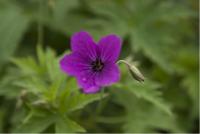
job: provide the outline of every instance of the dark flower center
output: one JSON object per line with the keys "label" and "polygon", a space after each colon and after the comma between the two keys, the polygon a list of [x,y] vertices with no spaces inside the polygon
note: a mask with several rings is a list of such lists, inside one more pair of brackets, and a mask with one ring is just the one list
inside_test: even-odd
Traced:
{"label": "dark flower center", "polygon": [[92,67],[92,70],[96,72],[99,71],[101,71],[103,69],[104,65],[104,63],[100,60],[102,59],[97,59],[91,63]]}

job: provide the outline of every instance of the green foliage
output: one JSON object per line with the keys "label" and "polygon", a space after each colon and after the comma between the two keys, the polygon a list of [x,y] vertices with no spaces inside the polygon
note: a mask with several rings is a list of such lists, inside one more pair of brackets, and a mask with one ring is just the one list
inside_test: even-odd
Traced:
{"label": "green foliage", "polygon": [[55,119],[54,120],[55,116],[50,113],[42,111],[31,111],[23,121],[22,125],[21,125],[15,130],[16,132],[27,133],[25,132],[38,133],[44,131],[49,125],[53,124]]}
{"label": "green foliage", "polygon": [[129,90],[124,90],[126,91],[120,90],[116,94],[116,98],[115,100],[119,103],[125,106],[127,112],[125,117],[126,122],[123,127],[123,128],[125,131],[126,132],[139,132],[137,133],[146,132],[155,132],[157,128],[157,130],[167,130],[173,132],[182,132],[176,122],[173,116],[171,116],[167,114],[161,109],[158,107],[154,107],[157,105],[153,105],[144,99],[137,98],[132,96]]}
{"label": "green foliage", "polygon": [[19,8],[15,6],[8,6],[7,8],[3,7],[0,10],[0,20],[1,18],[0,25],[0,41],[1,39],[0,48],[0,66],[2,66],[10,58],[17,46],[17,45],[22,37],[23,37],[25,31],[28,27],[29,23],[29,18],[27,18]]}
{"label": "green foliage", "polygon": [[[169,133],[180,132],[189,133],[194,132],[199,133],[199,78],[198,74],[199,68],[199,60],[198,56],[199,52],[198,40],[199,31],[197,31],[199,23],[198,10],[198,1],[194,0],[184,0],[180,1],[168,0],[67,0],[0,0],[0,103],[0,132],[37,133],[47,132],[51,133],[82,132],[137,132],[142,133],[146,132],[159,133],[165,132]],[[73,33],[82,30],[90,32],[97,42],[101,37],[111,33],[121,36],[123,40],[121,58],[131,57],[139,63],[138,67],[145,77],[145,81],[141,83],[136,82],[131,76],[125,66],[120,66],[121,72],[121,81],[113,86],[106,87],[103,96],[101,93],[89,95],[81,93],[75,78],[68,76],[62,72],[59,67],[59,60],[61,56],[56,55],[67,54],[70,47],[69,39]],[[42,30],[38,38],[38,24]],[[129,61],[129,63],[136,65],[135,62]]]}
{"label": "green foliage", "polygon": [[[168,72],[172,71],[170,64],[170,56],[174,54],[173,47],[177,40],[176,36],[176,29],[177,25],[182,20],[179,18],[186,18],[194,14],[188,7],[183,7],[186,5],[177,5],[173,0],[167,1],[159,1],[151,0],[147,2],[145,0],[137,1],[130,1],[132,0],[124,1],[117,1],[113,2],[112,0],[108,2],[105,0],[101,1],[95,0],[88,0],[88,4],[93,11],[98,14],[104,15],[110,19],[110,23],[109,21],[107,25],[102,26],[106,29],[109,30],[108,33],[112,32],[117,33],[121,35],[130,34],[132,48],[136,50],[136,51],[141,50],[146,54],[148,58],[150,58]],[[104,3],[107,3],[105,7]],[[171,54],[164,54],[169,53]]]}
{"label": "green foliage", "polygon": [[61,118],[57,120],[56,123],[56,128],[55,128],[57,133],[61,133],[72,132],[85,132],[85,129],[80,126],[76,123],[68,118],[64,117],[59,117]]}
{"label": "green foliage", "polygon": [[152,103],[159,108],[165,112],[170,115],[172,115],[169,105],[164,101],[161,94],[162,94],[162,92],[158,90],[159,85],[154,82],[151,82],[147,80],[146,79],[145,83],[141,83],[135,82],[133,81],[132,83],[128,83],[122,86],[120,86],[121,89],[125,89],[129,91],[136,96],[136,97],[141,98]]}
{"label": "green foliage", "polygon": [[[74,79],[66,77],[66,75],[61,72],[59,68],[59,58],[57,58],[53,50],[48,48],[45,53],[39,45],[37,51],[38,59],[37,61],[31,57],[13,59],[13,61],[20,69],[20,74],[22,79],[19,79],[15,81],[16,86],[26,89],[27,93],[22,97],[25,97],[24,103],[27,105],[30,110],[28,115],[24,119],[21,125],[15,130],[18,132],[42,132],[47,129],[50,125],[55,124],[55,132],[84,132],[85,130],[75,122],[70,119],[70,118],[66,115],[75,110],[81,109],[88,104],[96,100],[99,100],[101,96],[99,94],[93,95],[86,95],[81,93],[75,83],[76,82]],[[25,99],[29,94],[32,95],[31,99],[27,97],[30,101]]]}

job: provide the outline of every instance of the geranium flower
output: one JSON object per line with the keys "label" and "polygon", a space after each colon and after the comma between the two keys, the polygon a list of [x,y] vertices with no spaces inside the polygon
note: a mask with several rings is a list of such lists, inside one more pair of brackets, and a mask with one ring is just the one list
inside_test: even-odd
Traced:
{"label": "geranium flower", "polygon": [[100,40],[98,43],[95,43],[92,38],[87,32],[82,31],[77,33],[76,33],[72,36],[71,41],[71,45],[72,53],[68,55],[65,55],[60,61],[60,66],[63,71],[69,75],[74,76],[77,78],[78,84],[82,89],[84,93],[95,93],[99,91],[103,86],[108,86],[119,81],[120,77],[120,72],[116,62],[120,54],[121,46],[121,40],[118,36],[114,35],[109,35],[102,38]]}

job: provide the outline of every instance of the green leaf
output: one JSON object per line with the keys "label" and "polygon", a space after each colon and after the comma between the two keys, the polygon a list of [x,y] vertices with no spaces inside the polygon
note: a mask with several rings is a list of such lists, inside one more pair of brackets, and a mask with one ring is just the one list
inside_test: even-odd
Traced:
{"label": "green leaf", "polygon": [[173,65],[176,70],[179,74],[183,76],[183,78],[181,84],[184,90],[185,90],[189,97],[190,98],[187,98],[192,100],[192,106],[190,103],[191,109],[191,114],[192,118],[194,118],[198,116],[199,110],[199,100],[198,77],[198,72],[199,68],[198,61],[199,63],[198,56],[198,51],[197,46],[195,46],[187,44],[187,45],[182,48],[179,49],[179,54],[178,52],[175,58],[174,57]]}
{"label": "green leaf", "polygon": [[183,81],[183,84],[185,88],[186,86],[186,91],[192,100],[192,106],[191,110],[192,112],[192,116],[193,118],[198,117],[199,109],[199,92],[198,83],[199,85],[198,76],[198,72],[193,72],[195,73],[191,73],[187,75],[186,76]]}
{"label": "green leaf", "polygon": [[151,103],[158,107],[159,109],[163,111],[169,115],[172,115],[171,109],[169,104],[167,103],[166,102],[162,97],[162,92],[158,90],[158,87],[161,87],[156,83],[151,81],[145,80],[145,82],[143,83],[141,83],[133,81],[130,82],[125,85],[120,85],[123,86],[119,88],[127,90],[131,93],[137,97],[146,100]]}
{"label": "green leaf", "polygon": [[77,0],[69,1],[68,0],[67,5],[65,0],[56,0],[56,2],[55,0],[53,4],[52,2],[53,6],[52,4],[53,8],[53,14],[54,20],[55,22],[53,23],[63,23],[61,24],[65,23],[68,18],[67,17],[67,13],[75,7],[77,7],[78,3],[78,1]]}
{"label": "green leaf", "polygon": [[[75,78],[69,78],[60,71],[59,64],[59,58],[57,58],[54,51],[50,49],[43,51],[39,45],[37,51],[38,58],[38,62],[34,59],[32,57],[15,59],[13,61],[20,69],[20,75],[24,77],[24,78],[16,81],[15,84],[26,89],[30,92],[34,93],[35,97],[34,102],[31,102],[30,106],[31,105],[44,102],[50,107],[48,107],[51,112],[57,112],[56,117],[60,116],[59,113],[63,115],[72,111],[80,109],[84,107],[88,104],[102,98],[102,95],[98,94],[94,94],[90,95],[86,94],[80,92]],[[60,118],[56,124],[56,131],[61,132],[82,132],[85,130],[74,122],[69,119],[65,115],[62,120]],[[37,122],[40,118],[46,122],[46,116],[37,118],[37,117],[33,116],[33,120],[30,120],[30,122]],[[27,128],[27,123],[22,123],[25,124],[18,130],[26,132]],[[38,132],[48,127],[49,126],[40,127],[36,128]],[[24,120],[29,120],[32,116],[28,117],[29,118]]]}
{"label": "green leaf", "polygon": [[52,114],[48,112],[43,113],[42,114],[40,110],[40,113],[36,113],[32,111],[31,111],[24,120],[22,124],[22,125],[19,126],[15,131],[15,132],[20,133],[38,133],[42,132],[49,126],[54,123],[55,119],[55,116]]}
{"label": "green leaf", "polygon": [[58,94],[58,91],[60,87],[62,80],[63,79],[57,79],[59,80],[55,81],[48,87],[49,89],[45,91],[43,97],[44,95],[44,98],[50,102],[54,103]]}
{"label": "green leaf", "polygon": [[[182,21],[182,20],[190,17],[194,17],[196,13],[191,10],[188,5],[183,2],[182,4],[172,1],[163,1],[149,0],[147,3],[145,0],[135,1],[128,0],[120,1],[110,0],[109,2],[105,0],[98,1],[98,0],[89,1],[86,0],[87,4],[95,14],[103,16],[110,19],[105,23],[99,28],[97,34],[104,30],[104,33],[108,33],[112,32],[118,34],[122,36],[126,35],[130,35],[131,41],[131,45],[134,52],[141,52],[147,57],[157,64],[168,73],[172,73],[174,70],[173,66],[171,65],[174,57],[176,54],[174,50],[175,45],[179,43],[177,39],[184,34],[188,32],[182,30],[182,33],[177,33],[177,29],[183,29],[183,27],[189,27],[186,25],[179,25]],[[106,1],[106,5],[104,4]]]}
{"label": "green leaf", "polygon": [[37,44],[37,48],[36,52],[37,52],[38,61],[41,66],[45,66],[46,64],[46,58],[45,53],[41,45],[42,44]]}
{"label": "green leaf", "polygon": [[179,128],[175,119],[174,116],[170,116],[167,114],[161,109],[155,105],[151,103],[150,104],[148,100],[146,100],[134,97],[130,92],[129,90],[120,89],[114,92],[116,97],[115,100],[118,104],[122,104],[122,106],[124,106],[126,110],[126,113],[124,118],[125,122],[123,126],[124,131],[130,133],[135,132],[140,133],[151,132],[153,133],[158,131],[155,130],[167,130],[171,132],[183,132],[183,130]]}
{"label": "green leaf", "polygon": [[[66,76],[62,74],[64,73],[61,73],[61,71],[59,65],[59,59],[57,58],[55,53],[52,49],[48,48],[47,49],[45,54],[46,56],[46,60],[45,58],[46,64],[46,68],[45,68],[47,71],[47,73],[50,79],[51,82],[52,80],[52,82],[57,80],[61,78],[63,78]],[[55,71],[52,71],[53,70]]]}
{"label": "green leaf", "polygon": [[102,97],[106,97],[107,95],[105,94],[102,96],[100,93],[94,94],[85,94],[81,92],[78,86],[75,78],[70,78],[66,81],[65,85],[66,84],[60,92],[59,96],[57,98],[57,103],[59,104],[59,108],[60,112],[64,113],[67,112],[71,112],[80,109],[84,108],[88,104],[101,99]]}
{"label": "green leaf", "polygon": [[28,75],[40,75],[43,71],[38,65],[35,60],[35,59],[31,57],[28,57],[24,58],[14,58],[13,57],[12,62],[18,66],[21,70],[23,74]]}
{"label": "green leaf", "polygon": [[20,73],[19,74],[18,69],[14,68],[7,68],[8,71],[6,75],[1,79],[0,84],[0,94],[1,96],[5,96],[8,99],[14,99],[19,96],[20,92],[21,92],[22,88],[16,87],[16,85],[14,84],[19,77]]}
{"label": "green leaf", "polygon": [[62,117],[59,118],[58,116],[58,118],[55,125],[56,133],[66,133],[81,132],[85,132],[87,131],[75,122],[71,120],[68,118],[62,116]]}
{"label": "green leaf", "polygon": [[[170,63],[170,54],[173,54],[170,48],[172,48],[172,45],[168,44],[161,43],[163,42],[167,42],[162,40],[164,37],[164,34],[163,36],[159,35],[160,38],[159,39],[155,39],[159,33],[155,33],[158,31],[155,31],[155,30],[148,33],[148,29],[147,28],[143,28],[141,29],[137,28],[132,34],[132,47],[137,51],[142,50],[143,53],[149,58],[160,66],[166,71],[169,73],[173,72],[172,71],[172,67]],[[171,53],[169,54],[163,55],[165,54],[163,53]]]}
{"label": "green leaf", "polygon": [[8,7],[0,9],[0,41],[1,39],[0,46],[0,66],[4,64],[11,56],[14,52],[28,26],[29,25],[29,21],[28,17],[26,17],[20,9],[14,6],[8,6]]}
{"label": "green leaf", "polygon": [[[71,101],[67,103],[67,109],[70,111],[72,111],[83,108],[84,107],[90,103],[94,102],[95,101],[100,100],[102,97],[102,95],[100,93],[96,94],[91,94],[91,95],[80,93],[74,93],[76,94],[72,94],[72,96],[69,100]],[[103,98],[107,96],[108,95],[104,94],[103,97]]]}
{"label": "green leaf", "polygon": [[[69,12],[74,9],[77,8],[79,3],[78,0],[68,1],[66,4],[66,0],[57,0],[55,1],[49,1],[48,4],[51,9],[52,13],[53,14],[48,14],[47,16],[46,14],[42,17],[50,16],[48,20],[44,23],[48,26],[50,26],[50,27],[55,29],[62,33],[67,33],[71,30],[68,29],[74,28],[76,27],[71,26],[70,27],[68,22],[72,19],[74,19],[74,17],[69,16]],[[76,23],[78,22],[73,22]]]}
{"label": "green leaf", "polygon": [[56,98],[56,94],[55,94],[60,86],[59,84],[61,83],[64,78],[65,80],[65,75],[61,73],[58,62],[59,60],[60,59],[56,57],[55,52],[51,49],[48,48],[46,51],[43,51],[41,47],[39,45],[37,48],[38,63],[33,57],[21,58],[16,58],[12,60],[14,64],[15,64],[19,67],[21,72],[20,76],[21,76],[20,80],[15,82],[15,84],[31,91],[37,94],[42,92],[46,94],[45,96],[51,100],[52,102],[52,98]]}
{"label": "green leaf", "polygon": [[156,89],[157,84],[150,82],[146,81],[142,86],[138,84],[138,83],[134,85],[134,89],[132,88],[129,90],[132,91],[137,97],[141,98],[145,98],[144,99],[149,101],[162,110],[167,113],[167,114],[172,115],[171,110],[171,109],[168,103],[166,103],[164,99],[162,97],[162,92],[160,92],[160,91]]}

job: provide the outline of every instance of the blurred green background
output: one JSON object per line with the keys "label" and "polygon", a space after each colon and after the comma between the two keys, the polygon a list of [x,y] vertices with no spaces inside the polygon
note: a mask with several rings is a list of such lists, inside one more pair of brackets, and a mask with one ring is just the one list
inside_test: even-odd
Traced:
{"label": "blurred green background", "polygon": [[[199,57],[198,59],[199,48],[198,44],[199,38],[199,0],[0,0],[0,132],[93,132],[153,132],[157,133],[192,132],[199,133]],[[144,83],[138,83],[133,79],[124,65],[120,65],[122,77],[120,83],[105,88],[105,93],[100,93],[93,95],[85,95],[80,93],[75,80],[61,73],[58,64],[59,59],[62,54],[70,51],[70,38],[73,33],[82,30],[89,31],[97,42],[103,36],[110,34],[117,34],[123,38],[123,45],[120,59],[133,58],[132,64],[136,64],[146,78]]]}

